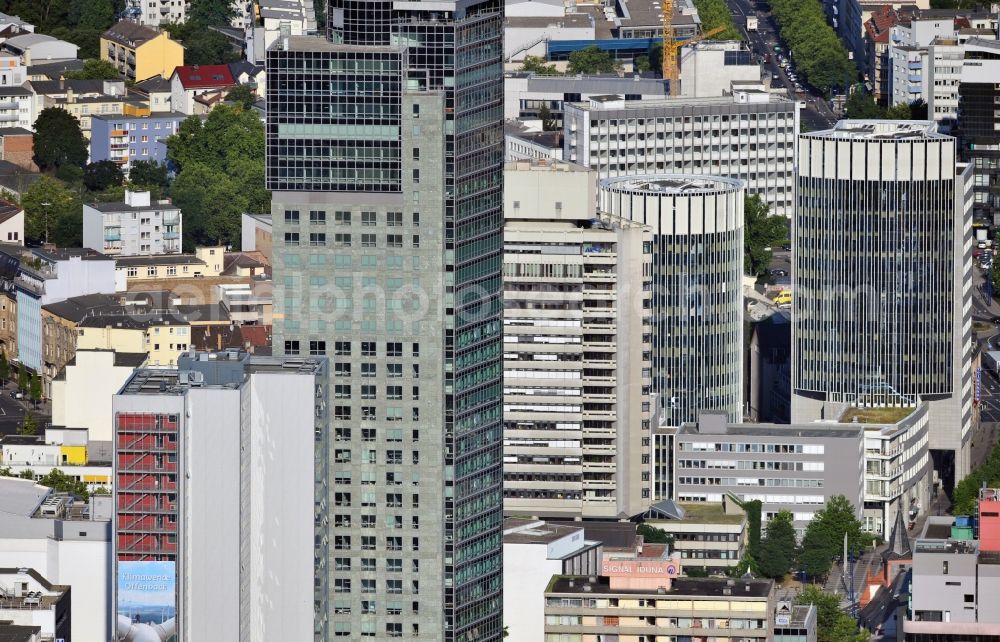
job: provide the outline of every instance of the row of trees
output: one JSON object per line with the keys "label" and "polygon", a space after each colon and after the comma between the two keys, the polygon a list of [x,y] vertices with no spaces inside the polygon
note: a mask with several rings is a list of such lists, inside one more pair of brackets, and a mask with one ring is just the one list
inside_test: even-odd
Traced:
{"label": "row of trees", "polygon": [[733,22],[732,13],[724,0],[694,0],[694,4],[702,23],[702,29],[706,32],[721,26],[723,31],[710,38],[717,40],[743,40],[742,35]]}
{"label": "row of trees", "polygon": [[808,83],[827,94],[835,87],[847,87],[857,79],[857,68],[840,40],[827,22],[825,13],[819,0],[770,0],[772,14],[777,22],[782,40],[788,44],[799,72]]}
{"label": "row of trees", "polygon": [[792,514],[783,510],[770,519],[760,543],[759,556],[756,561],[759,573],[765,576],[778,579],[799,568],[810,577],[821,577],[828,573],[835,557],[842,553],[846,534],[848,554],[857,555],[877,537],[862,530],[862,524],[855,516],[855,508],[846,497],[839,495],[830,498],[825,508],[819,511],[809,523],[800,545],[797,544]]}
{"label": "row of trees", "polygon": [[[568,59],[567,74],[607,74],[618,73],[622,68],[622,63],[611,56],[608,52],[601,49],[595,44],[571,53]],[[552,65],[547,63],[544,57],[536,56],[526,56],[522,63],[522,70],[535,73],[539,75],[563,75]]]}
{"label": "row of trees", "polygon": [[904,120],[926,120],[928,116],[928,108],[927,103],[920,99],[908,104],[898,104],[886,108],[877,104],[871,95],[859,89],[851,94],[845,102],[846,115],[848,119],[881,119]]}
{"label": "row of trees", "polygon": [[970,472],[970,474],[956,484],[953,494],[951,512],[955,515],[970,515],[976,513],[979,490],[985,484],[989,487],[994,488],[1000,486],[1000,443],[997,443],[982,464]]}
{"label": "row of trees", "polygon": [[757,194],[745,197],[744,210],[744,245],[745,273],[752,276],[758,277],[767,273],[772,256],[772,247],[789,237],[789,226],[788,221],[785,217],[771,215],[767,203]]}

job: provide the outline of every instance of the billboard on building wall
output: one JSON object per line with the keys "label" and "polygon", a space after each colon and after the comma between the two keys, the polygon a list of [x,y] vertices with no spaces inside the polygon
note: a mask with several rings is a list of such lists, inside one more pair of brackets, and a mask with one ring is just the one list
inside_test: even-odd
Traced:
{"label": "billboard on building wall", "polygon": [[176,642],[176,561],[119,561],[117,575],[117,608],[116,639],[122,642]]}

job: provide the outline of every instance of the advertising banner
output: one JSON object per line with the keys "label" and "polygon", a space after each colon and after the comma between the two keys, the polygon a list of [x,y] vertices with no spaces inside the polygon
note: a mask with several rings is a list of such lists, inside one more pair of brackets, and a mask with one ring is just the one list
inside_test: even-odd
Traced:
{"label": "advertising banner", "polygon": [[116,639],[123,642],[176,642],[176,573],[174,561],[119,561],[117,579],[117,608]]}

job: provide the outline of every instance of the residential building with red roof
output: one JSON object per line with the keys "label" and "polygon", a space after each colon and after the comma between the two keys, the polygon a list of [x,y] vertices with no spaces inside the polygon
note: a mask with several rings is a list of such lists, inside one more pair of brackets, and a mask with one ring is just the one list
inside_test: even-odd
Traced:
{"label": "residential building with red roof", "polygon": [[203,94],[225,92],[237,85],[228,65],[184,65],[176,68],[171,77],[171,107],[175,110],[188,115],[195,113],[195,98]]}

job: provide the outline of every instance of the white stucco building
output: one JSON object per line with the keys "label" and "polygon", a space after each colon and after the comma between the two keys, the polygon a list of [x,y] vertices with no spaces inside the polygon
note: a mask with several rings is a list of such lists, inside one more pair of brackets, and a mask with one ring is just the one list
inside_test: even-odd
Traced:
{"label": "white stucco building", "polygon": [[112,398],[136,368],[146,360],[146,353],[120,353],[109,350],[77,350],[75,357],[51,383],[52,409],[52,425],[88,429],[89,441],[111,442],[113,438]]}
{"label": "white stucco building", "polygon": [[111,256],[143,256],[181,253],[182,217],[180,209],[167,200],[152,201],[149,192],[134,192],[126,191],[124,203],[92,203],[83,205],[83,244]]}

